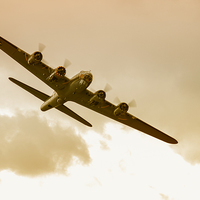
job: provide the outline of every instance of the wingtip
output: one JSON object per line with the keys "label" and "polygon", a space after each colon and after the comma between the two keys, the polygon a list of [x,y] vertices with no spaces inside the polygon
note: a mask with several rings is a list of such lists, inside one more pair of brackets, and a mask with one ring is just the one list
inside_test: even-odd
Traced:
{"label": "wingtip", "polygon": [[178,144],[178,141],[174,139],[174,143],[172,144]]}
{"label": "wingtip", "polygon": [[7,78],[14,83],[17,81],[17,80],[11,77]]}
{"label": "wingtip", "polygon": [[88,122],[86,125],[90,127],[93,127],[91,126],[93,125]]}
{"label": "wingtip", "polygon": [[15,79],[11,77],[8,78],[8,79],[13,82],[14,82]]}
{"label": "wingtip", "polygon": [[178,144],[178,141],[176,139],[172,138],[171,139],[168,143],[173,144]]}

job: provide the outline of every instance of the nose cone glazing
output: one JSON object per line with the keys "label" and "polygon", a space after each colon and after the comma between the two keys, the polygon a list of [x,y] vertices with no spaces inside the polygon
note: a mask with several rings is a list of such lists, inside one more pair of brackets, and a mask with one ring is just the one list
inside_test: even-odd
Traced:
{"label": "nose cone glazing", "polygon": [[83,79],[88,83],[91,83],[92,81],[93,76],[92,75],[91,73],[87,73],[85,74]]}

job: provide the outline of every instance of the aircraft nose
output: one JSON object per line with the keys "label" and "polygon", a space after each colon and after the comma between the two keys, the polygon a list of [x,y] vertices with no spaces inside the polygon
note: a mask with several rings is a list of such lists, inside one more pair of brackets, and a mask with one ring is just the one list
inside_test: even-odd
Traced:
{"label": "aircraft nose", "polygon": [[89,73],[85,75],[84,80],[89,83],[92,81],[92,75],[93,74]]}

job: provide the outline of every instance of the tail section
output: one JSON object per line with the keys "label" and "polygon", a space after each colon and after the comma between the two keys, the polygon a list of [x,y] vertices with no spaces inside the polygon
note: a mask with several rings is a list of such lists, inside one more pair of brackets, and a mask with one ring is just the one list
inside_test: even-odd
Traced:
{"label": "tail section", "polygon": [[[47,95],[27,85],[13,78],[9,78],[10,82],[11,81],[22,88],[30,93],[41,100],[45,102],[51,97]],[[59,105],[58,107],[54,107],[58,110],[66,114],[82,123],[90,127],[92,127],[92,125],[84,119],[71,110],[65,106],[63,105]]]}

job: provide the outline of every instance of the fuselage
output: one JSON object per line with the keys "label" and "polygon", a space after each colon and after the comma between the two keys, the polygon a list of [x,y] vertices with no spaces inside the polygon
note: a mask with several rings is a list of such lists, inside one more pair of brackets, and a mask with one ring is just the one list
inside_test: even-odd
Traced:
{"label": "fuselage", "polygon": [[87,88],[91,83],[93,78],[92,74],[88,71],[82,71],[76,75],[70,79],[70,80],[63,89],[55,91],[54,92],[52,96],[44,102],[41,106],[41,110],[44,111],[48,110],[54,107],[56,107],[68,101],[73,98],[76,94],[81,92]]}

